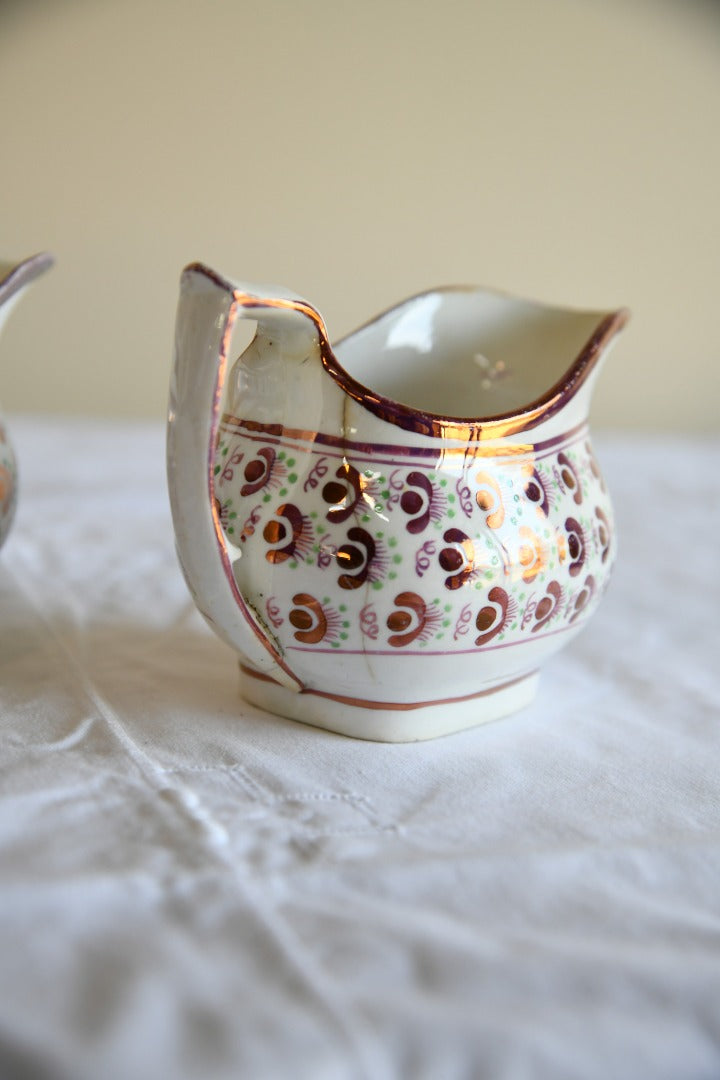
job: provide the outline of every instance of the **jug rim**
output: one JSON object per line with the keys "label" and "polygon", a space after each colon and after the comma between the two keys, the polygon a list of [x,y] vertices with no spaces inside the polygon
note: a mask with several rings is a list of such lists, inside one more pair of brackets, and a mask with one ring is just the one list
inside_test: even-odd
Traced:
{"label": "jug rim", "polygon": [[[538,301],[526,301],[509,293],[477,285],[446,285],[420,291],[385,309],[331,344],[322,320],[318,315],[317,323],[321,338],[322,358],[325,369],[348,395],[383,420],[419,435],[470,442],[503,437],[521,432],[555,415],[577,392],[590,374],[609,343],[626,325],[630,317],[630,309],[622,307],[609,311],[564,307]],[[483,417],[458,417],[405,405],[373,390],[351,375],[339,360],[334,349],[357,333],[370,327],[399,308],[425,297],[452,292],[477,293],[529,304],[536,308],[551,311],[596,315],[598,322],[593,332],[560,378],[542,394],[519,408]]]}
{"label": "jug rim", "polygon": [[[554,416],[572,399],[586,381],[610,342],[627,325],[631,311],[625,307],[609,310],[568,307],[517,297],[507,292],[478,285],[446,285],[420,291],[383,310],[331,344],[323,317],[313,305],[296,294],[273,288],[272,295],[263,296],[247,291],[205,264],[197,261],[185,266],[182,276],[200,274],[230,293],[234,303],[249,310],[267,308],[296,310],[314,322],[317,331],[323,367],[345,393],[363,407],[384,421],[421,436],[470,442],[501,438],[525,431]],[[376,391],[351,375],[339,360],[334,350],[337,346],[402,307],[424,297],[455,292],[495,296],[511,302],[523,303],[541,310],[593,316],[598,320],[592,333],[563,374],[545,392],[519,408],[482,417],[458,417],[409,406]]]}
{"label": "jug rim", "polygon": [[53,256],[47,252],[42,252],[26,258],[15,264],[0,264],[0,306],[55,263]]}

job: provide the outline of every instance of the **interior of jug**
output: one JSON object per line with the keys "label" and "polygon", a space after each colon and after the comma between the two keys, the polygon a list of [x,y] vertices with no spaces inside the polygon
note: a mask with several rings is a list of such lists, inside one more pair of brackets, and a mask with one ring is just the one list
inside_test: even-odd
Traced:
{"label": "interior of jug", "polygon": [[607,313],[556,308],[474,288],[449,288],[421,294],[388,311],[333,346],[336,357],[349,375],[375,392],[413,409],[453,417],[489,417],[514,413],[536,401],[558,384],[585,350]]}

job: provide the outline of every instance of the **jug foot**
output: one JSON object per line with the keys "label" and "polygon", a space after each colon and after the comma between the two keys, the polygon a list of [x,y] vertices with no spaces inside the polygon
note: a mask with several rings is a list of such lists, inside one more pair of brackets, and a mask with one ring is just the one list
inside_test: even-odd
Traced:
{"label": "jug foot", "polygon": [[449,734],[504,717],[521,709],[532,701],[536,693],[539,675],[533,672],[467,696],[411,704],[364,700],[308,689],[297,693],[287,689],[268,676],[241,663],[241,694],[247,702],[274,714],[351,737],[383,742],[408,742],[425,740]]}

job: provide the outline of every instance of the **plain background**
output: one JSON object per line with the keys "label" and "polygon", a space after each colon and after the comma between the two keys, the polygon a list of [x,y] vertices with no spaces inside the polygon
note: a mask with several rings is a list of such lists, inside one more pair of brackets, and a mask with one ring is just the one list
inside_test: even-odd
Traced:
{"label": "plain background", "polygon": [[336,338],[388,305],[434,284],[476,282],[554,303],[597,307],[629,305],[635,318],[602,375],[592,415],[598,427],[684,432],[717,432],[720,350],[720,4],[695,0],[382,0],[249,3],[245,0],[0,0],[0,254],[11,258],[50,248],[58,264],[14,313],[0,344],[0,391],[6,411],[160,418],[165,412],[179,271],[198,258],[235,277],[285,284],[317,305]]}

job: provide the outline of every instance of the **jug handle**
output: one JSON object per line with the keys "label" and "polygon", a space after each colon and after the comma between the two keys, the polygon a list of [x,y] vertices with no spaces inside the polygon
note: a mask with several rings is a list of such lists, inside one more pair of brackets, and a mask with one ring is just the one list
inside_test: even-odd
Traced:
{"label": "jug handle", "polygon": [[252,288],[233,283],[197,262],[183,271],[176,325],[175,359],[171,384],[167,437],[167,464],[169,492],[178,555],[185,579],[199,609],[217,634],[259,670],[291,690],[300,691],[304,687],[287,664],[281,646],[260,612],[244,598],[235,577],[214,497],[214,458],[232,329],[237,317],[245,315],[260,325],[282,319],[286,333],[306,339],[300,343],[306,348],[309,338],[318,343],[326,337],[320,316],[308,303],[281,290],[264,290],[261,296]]}

